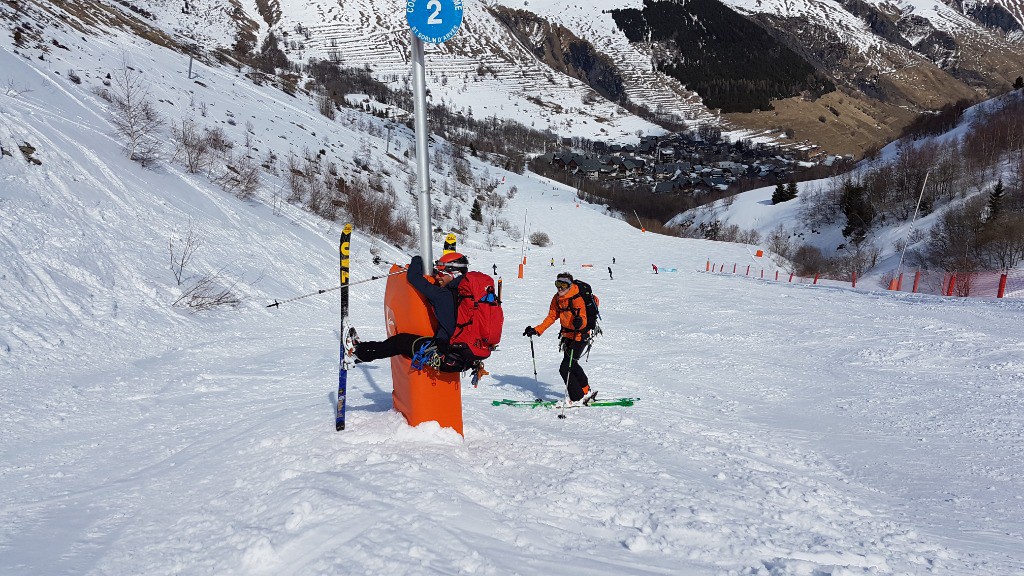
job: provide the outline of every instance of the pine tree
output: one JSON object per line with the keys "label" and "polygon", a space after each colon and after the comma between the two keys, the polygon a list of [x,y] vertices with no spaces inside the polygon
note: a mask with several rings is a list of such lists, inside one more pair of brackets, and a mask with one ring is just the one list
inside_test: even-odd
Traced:
{"label": "pine tree", "polygon": [[472,220],[479,222],[483,221],[482,207],[480,203],[479,199],[475,199],[472,207],[470,216]]}
{"label": "pine tree", "polygon": [[786,191],[783,182],[778,182],[774,191],[772,195],[771,200],[773,205],[782,203],[788,199],[786,195]]}
{"label": "pine tree", "polygon": [[991,222],[997,219],[1001,209],[1002,201],[1005,195],[1004,187],[1001,179],[999,179],[996,185],[990,193],[987,205],[989,212],[987,221]]}
{"label": "pine tree", "polygon": [[795,180],[791,180],[788,184],[786,190],[786,201],[796,199],[798,195],[798,189]]}
{"label": "pine tree", "polygon": [[844,185],[840,201],[840,207],[847,219],[847,223],[842,230],[843,236],[849,238],[857,247],[865,240],[870,229],[875,215],[875,211],[868,198],[866,188],[861,185],[848,184]]}

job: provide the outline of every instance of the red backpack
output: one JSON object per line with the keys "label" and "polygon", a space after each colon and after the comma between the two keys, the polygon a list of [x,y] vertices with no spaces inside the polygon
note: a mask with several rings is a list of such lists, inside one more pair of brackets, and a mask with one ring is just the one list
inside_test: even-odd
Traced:
{"label": "red backpack", "polygon": [[489,275],[475,271],[469,271],[464,276],[457,288],[457,314],[455,331],[449,342],[453,345],[463,344],[476,359],[486,359],[500,342],[503,320],[503,311],[495,289],[494,281]]}

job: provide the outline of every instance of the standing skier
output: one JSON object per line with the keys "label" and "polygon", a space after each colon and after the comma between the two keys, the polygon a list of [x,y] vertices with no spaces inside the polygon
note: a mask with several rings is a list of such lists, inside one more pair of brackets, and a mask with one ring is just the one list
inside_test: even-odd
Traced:
{"label": "standing skier", "polygon": [[563,353],[563,359],[559,368],[559,373],[566,385],[570,402],[582,401],[583,405],[589,405],[597,395],[597,390],[590,387],[588,378],[579,363],[580,357],[586,351],[590,338],[590,331],[586,329],[588,319],[585,302],[570,273],[564,272],[558,275],[555,281],[556,293],[552,298],[547,317],[537,326],[527,326],[524,332],[524,336],[540,335],[558,319],[560,323],[560,349]]}

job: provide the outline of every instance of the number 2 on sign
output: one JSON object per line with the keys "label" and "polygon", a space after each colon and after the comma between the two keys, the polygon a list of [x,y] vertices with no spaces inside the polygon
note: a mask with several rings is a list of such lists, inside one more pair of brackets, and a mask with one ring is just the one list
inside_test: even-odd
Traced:
{"label": "number 2 on sign", "polygon": [[427,24],[432,25],[437,25],[442,24],[442,20],[438,16],[442,9],[442,6],[440,0],[429,0],[426,5],[428,10],[433,10],[427,20]]}

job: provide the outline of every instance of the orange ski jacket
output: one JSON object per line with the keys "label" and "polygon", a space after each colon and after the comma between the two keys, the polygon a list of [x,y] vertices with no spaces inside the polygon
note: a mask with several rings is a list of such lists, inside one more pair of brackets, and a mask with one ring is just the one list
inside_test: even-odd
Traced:
{"label": "orange ski jacket", "polygon": [[[583,340],[586,335],[584,328],[587,324],[587,315],[585,303],[576,284],[572,284],[564,296],[557,293],[552,297],[548,315],[539,325],[534,327],[539,336],[558,319],[560,323],[563,337],[578,341]],[[574,318],[579,318],[579,323],[574,323]]]}

